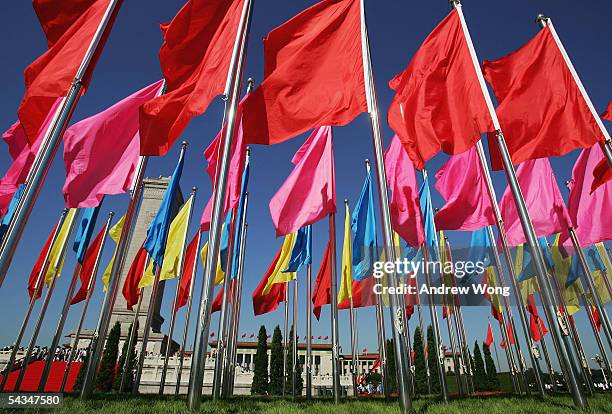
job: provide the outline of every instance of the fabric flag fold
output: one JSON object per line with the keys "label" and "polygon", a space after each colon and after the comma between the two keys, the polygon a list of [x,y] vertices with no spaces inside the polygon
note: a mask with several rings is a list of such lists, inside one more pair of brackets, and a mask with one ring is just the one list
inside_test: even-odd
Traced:
{"label": "fabric flag fold", "polygon": [[322,306],[327,304],[331,304],[331,281],[332,275],[330,261],[331,250],[330,247],[330,242],[328,241],[316,279],[312,294],[313,312],[318,321],[319,320]]}
{"label": "fabric flag fold", "polygon": [[[222,286],[217,295],[212,303],[211,313],[220,312],[222,308],[223,296],[224,290]],[[232,278],[229,284],[228,297],[228,303],[230,305],[236,281],[237,280]]]}
{"label": "fabric flag fold", "polygon": [[299,229],[320,220],[336,210],[335,178],[332,139],[332,128],[328,126],[316,128],[294,156],[292,162],[295,166],[288,178],[272,198],[269,204],[270,211],[276,231],[276,236],[280,236],[295,232]]}
{"label": "fabric flag fold", "polygon": [[446,204],[435,215],[436,228],[440,230],[456,230],[473,231],[496,223],[492,204],[488,192],[487,185],[478,156],[477,148],[473,147],[464,153],[452,156],[435,175],[436,180],[435,187],[445,200]]}
{"label": "fabric flag fold", "polygon": [[131,187],[140,153],[140,141],[138,133],[138,108],[161,92],[163,81],[158,81],[134,93],[101,112],[72,125],[64,134],[64,162],[66,170],[66,180],[63,187],[64,198],[68,207],[95,207],[100,203],[104,195],[122,194],[128,191]]}
{"label": "fabric flag fold", "polygon": [[322,0],[270,32],[264,40],[264,80],[245,102],[245,135],[247,143],[264,144],[274,144],[282,142],[317,126],[324,125],[340,126],[348,124],[359,114],[367,111],[362,48],[360,0]]}
{"label": "fabric flag fold", "polygon": [[[599,162],[607,162],[599,145],[594,145],[593,147],[583,150],[575,163],[572,173],[572,178],[569,184],[568,210],[580,242],[584,247],[612,239],[612,223],[609,219],[612,206],[612,181],[608,181],[591,192],[593,180],[593,170]],[[571,244],[565,231],[564,233],[562,245]]]}
{"label": "fabric flag fold", "polygon": [[[496,110],[513,163],[518,164],[528,160],[563,155],[577,148],[589,148],[598,141],[604,142],[604,137],[586,103],[554,39],[548,25],[522,47],[498,60],[483,62],[483,74],[491,85],[499,102]],[[493,141],[494,137],[490,134],[489,138],[492,169],[499,170],[503,169],[500,153]]]}
{"label": "fabric flag fold", "polygon": [[612,100],[610,100],[605,111],[601,115],[602,118],[608,120],[608,121],[612,121]]}
{"label": "fabric flag fold", "polygon": [[402,145],[399,138],[395,135],[384,155],[386,174],[387,172],[387,181],[391,191],[390,209],[393,230],[397,232],[410,246],[417,248],[422,244],[425,238],[423,231],[423,226],[414,167]]}
{"label": "fabric flag fold", "polygon": [[178,138],[193,117],[205,112],[214,97],[223,94],[228,74],[233,48],[245,0],[189,0],[181,9],[170,23],[161,27],[164,39],[159,55],[163,75],[166,82],[166,93],[145,103],[140,110],[140,150],[142,155],[165,155]]}
{"label": "fabric flag fold", "polygon": [[264,293],[264,289],[269,283],[270,278],[274,275],[274,271],[278,267],[281,256],[283,252],[283,246],[281,246],[276,255],[259,284],[253,293],[252,297],[254,313],[255,316],[271,312],[277,309],[278,305],[286,300],[286,284],[280,283],[272,284],[268,294]]}
{"label": "fabric flag fold", "polygon": [[[109,233],[110,238],[117,244],[120,238],[123,229],[123,225],[125,220],[125,215],[120,218],[120,219],[114,226],[110,228]],[[109,282],[114,262],[117,252],[117,247],[116,245],[113,255],[106,268],[102,277],[103,286],[103,290],[106,292]]]}
{"label": "fabric flag fold", "polygon": [[[524,196],[528,212],[531,218],[536,233],[538,237],[548,236],[557,233],[566,232],[572,221],[567,210],[548,159],[529,160],[522,163],[516,171],[519,183]],[[505,225],[509,245],[516,246],[527,241],[524,233],[512,194],[509,187],[507,187],[500,201],[499,205]]]}
{"label": "fabric flag fold", "polygon": [[161,266],[163,262],[163,257],[166,246],[168,232],[171,220],[172,208],[173,202],[179,189],[179,185],[184,163],[184,152],[181,152],[181,156],[169,181],[159,208],[157,213],[150,224],[147,231],[147,235],[143,244],[143,248],[149,252],[152,260],[156,266]]}
{"label": "fabric flag fold", "polygon": [[45,277],[45,283],[50,284],[54,277],[60,277],[64,263],[65,256],[64,251],[64,247],[68,241],[74,221],[75,221],[78,214],[78,209],[70,209],[58,233],[56,240],[51,247],[48,260],[49,265]]}
{"label": "fabric flag fold", "polygon": [[84,256],[80,276],[81,285],[79,289],[72,299],[70,303],[72,305],[76,304],[86,299],[88,294],[88,286],[91,278],[94,278],[91,289],[93,291],[95,284],[95,276],[94,272],[97,259],[103,247],[103,242],[104,236],[107,230],[106,224],[100,231],[93,241],[88,247]]}
{"label": "fabric flag fold", "polygon": [[[530,313],[530,333],[532,338],[535,342],[539,342],[548,332],[543,320],[538,316]],[[541,328],[541,334],[539,333]]]}
{"label": "fabric flag fold", "polygon": [[194,270],[197,263],[197,252],[200,241],[201,234],[199,231],[194,237],[187,247],[185,255],[185,263],[180,281],[179,290],[174,312],[178,311],[181,307],[185,306],[189,298],[192,278],[194,275]]}
{"label": "fabric flag fold", "polygon": [[490,322],[489,321],[487,331],[487,335],[485,340],[485,344],[490,348],[491,344],[495,341],[494,340],[492,329]]}
{"label": "fabric flag fold", "polygon": [[298,230],[289,261],[288,268],[282,271],[283,273],[292,272],[297,272],[305,265],[312,264],[312,249],[311,226],[309,225]]}
{"label": "fabric flag fold", "polygon": [[281,254],[278,261],[271,274],[268,278],[267,283],[264,287],[263,294],[266,295],[271,291],[272,287],[276,284],[284,283],[295,279],[297,275],[295,272],[283,272],[283,270],[288,268],[292,250],[295,243],[296,233],[289,233],[284,239],[281,248]]}
{"label": "fabric flag fold", "polygon": [[431,260],[437,260],[436,247],[437,248],[435,223],[433,206],[432,204],[428,177],[425,177],[419,190],[420,206],[423,218],[423,223],[426,247],[427,246]]}
{"label": "fabric flag fold", "polygon": [[129,269],[122,289],[122,293],[126,301],[127,310],[132,310],[133,306],[138,302],[140,293],[139,283],[144,274],[146,265],[149,259],[148,253],[142,245],[141,247],[137,252]]}
{"label": "fabric flag fold", "polygon": [[[34,265],[29,277],[28,284],[28,292],[31,299],[35,292],[36,285],[45,264],[45,260],[49,251],[55,233],[57,228],[57,224],[52,230],[47,239]],[[41,296],[42,289],[40,289],[36,299],[40,298]]]}
{"label": "fabric flag fold", "polygon": [[76,254],[77,261],[82,264],[83,264],[84,257],[89,246],[90,240],[93,234],[99,211],[99,205],[98,207],[88,208],[84,210],[80,223],[77,230],[73,245],[73,250]]}
{"label": "fabric flag fold", "polygon": [[351,218],[348,203],[345,206],[345,214],[344,233],[342,257],[342,268],[340,288],[338,292],[338,296],[337,300],[339,304],[346,300],[350,300],[352,297],[353,276],[352,278],[352,256],[351,233]]}
{"label": "fabric flag fold", "polygon": [[355,234],[352,245],[353,280],[359,281],[372,274],[374,262],[376,258],[376,228],[372,185],[371,180],[371,172],[368,170],[362,189],[361,194],[351,216],[351,229]]}
{"label": "fabric flag fold", "polygon": [[[109,5],[110,0],[33,0],[33,6],[47,39],[48,49],[24,70],[25,93],[18,110],[18,115],[30,143],[33,144],[56,99],[67,95],[83,59]],[[82,80],[83,87],[81,94],[87,89],[100,54],[109,35],[115,18],[121,6],[120,0],[114,9],[97,49]]]}
{"label": "fabric flag fold", "polygon": [[[370,276],[359,281],[352,281],[352,285],[351,292],[352,290],[353,307],[356,308],[375,306],[377,302],[376,299],[377,295],[373,291],[375,284],[379,283],[378,279]],[[349,300],[345,298],[342,302],[338,303],[338,309],[344,310],[349,309],[350,305]]]}
{"label": "fabric flag fold", "polygon": [[388,112],[388,122],[401,141],[409,156],[418,170],[422,169],[425,163],[441,150],[449,154],[460,154],[474,145],[480,138],[480,134],[494,129],[477,76],[458,12],[454,9],[430,34],[413,57],[408,67],[389,82],[390,88],[394,90],[395,94]]}

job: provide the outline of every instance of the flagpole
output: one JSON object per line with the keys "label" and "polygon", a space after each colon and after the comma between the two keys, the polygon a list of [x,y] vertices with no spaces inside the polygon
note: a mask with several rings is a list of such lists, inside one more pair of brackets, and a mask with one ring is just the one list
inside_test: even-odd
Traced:
{"label": "flagpole", "polygon": [[292,331],[293,335],[292,338],[293,343],[292,352],[292,397],[294,401],[297,396],[296,384],[297,374],[296,370],[298,361],[298,347],[297,340],[298,342],[297,329],[297,320],[298,288],[298,284],[297,275],[293,282],[293,311],[292,320],[293,327]]}
{"label": "flagpole", "polygon": [[[498,368],[501,372],[501,366],[498,353],[497,346],[495,339],[493,337],[493,341],[494,349],[496,357]],[[488,317],[489,323],[489,327],[490,325],[490,317]]]}
{"label": "flagpole", "polygon": [[140,156],[134,176],[133,186],[130,192],[130,199],[119,239],[115,250],[116,254],[111,271],[106,294],[100,312],[98,322],[90,343],[91,353],[88,359],[86,367],[81,367],[85,372],[80,398],[85,401],[90,398],[94,390],[95,377],[102,354],[105,341],[108,331],[112,312],[117,296],[120,279],[126,260],[128,247],[131,241],[135,223],[134,219],[138,212],[142,196],[144,175],[148,161],[148,156]]}
{"label": "flagpole", "polygon": [[102,237],[101,244],[97,254],[91,276],[88,283],[86,291],[86,296],[79,320],[73,343],[66,366],[60,389],[60,392],[64,392],[71,366],[76,354],[83,324],[90,300],[93,293],[93,289],[102,255],[103,249],[104,249],[114,212],[110,211],[105,227],[106,231]]}
{"label": "flagpole", "polygon": [[[190,320],[193,297],[193,289],[194,287],[198,264],[197,256],[200,249],[201,233],[198,229],[198,239],[196,251],[196,256],[194,259],[194,263],[192,271],[188,297],[186,305],[186,310],[183,333],[183,337],[180,352],[178,369],[175,392],[175,395],[178,395],[180,391],[180,387],[182,372],[184,361],[184,355],[186,346]],[[178,310],[174,309],[175,313]]]}
{"label": "flagpole", "polygon": [[68,213],[69,209],[65,208],[62,212],[52,236],[51,242],[45,256],[41,270],[35,284],[34,290],[31,296],[27,311],[17,337],[7,364],[4,369],[5,374],[0,385],[0,391],[5,391],[6,383],[14,365],[16,356],[17,353],[26,330],[36,301],[43,288],[45,278],[49,265],[48,261],[52,246],[54,245]]}
{"label": "flagpole", "polygon": [[536,18],[536,23],[543,29],[548,26],[552,36],[575,82],[593,117],[605,140],[605,143],[599,142],[603,152],[607,160],[608,166],[612,170],[612,142],[610,136],[594,106],[574,67],[572,62],[559,37],[550,18],[542,14],[538,14]]}
{"label": "flagpole", "polygon": [[[47,308],[53,293],[56,282],[59,276],[58,272],[62,265],[65,257],[69,239],[71,238],[75,225],[78,213],[78,209],[73,216],[67,233],[62,245],[58,259],[54,267],[54,271],[50,285],[48,288],[47,292],[31,337],[16,384],[15,383],[14,391],[18,391],[23,380],[26,370],[31,352],[36,343],[43,321],[45,317]],[[55,350],[49,350],[49,354],[53,354]],[[49,249],[53,250],[53,245],[51,245]],[[52,266],[51,262],[49,265]]]}
{"label": "flagpole", "polygon": [[228,301],[229,295],[229,290],[232,290],[232,268],[234,244],[234,240],[236,225],[236,210],[231,208],[231,217],[228,231],[228,243],[226,265],[225,274],[223,282],[223,287],[221,307],[219,321],[217,344],[217,352],[215,364],[212,391],[213,401],[220,397],[225,361],[227,347],[225,345],[227,338],[226,328],[228,323],[228,314],[230,310]]}
{"label": "flagpole", "polygon": [[338,321],[337,290],[337,271],[336,248],[336,238],[335,213],[329,213],[329,226],[330,256],[331,280],[330,286],[331,306],[332,359],[332,378],[334,398],[334,403],[339,404],[340,392],[339,359],[339,344]]}
{"label": "flagpole", "polygon": [[283,345],[283,374],[282,395],[284,398],[286,391],[286,383],[288,379],[287,366],[287,362],[288,354],[287,356],[288,348],[288,320],[289,316],[288,303],[289,300],[288,295],[288,283],[285,283],[284,287],[285,289],[284,317]]}
{"label": "flagpole", "polygon": [[192,187],[191,197],[191,203],[188,220],[185,229],[184,240],[181,254],[181,258],[177,272],[177,280],[176,287],[171,309],[173,310],[170,323],[164,358],[164,362],[160,380],[159,395],[163,395],[165,387],[167,370],[172,342],[172,338],[174,330],[176,315],[174,311],[180,291],[181,282],[183,275],[185,260],[186,247],[188,243],[188,233],[193,214],[193,204],[195,200],[197,192],[197,187]]}
{"label": "flagpole", "polygon": [[460,396],[464,396],[464,393],[460,371],[460,365],[455,351],[456,349],[455,337],[453,331],[451,327],[451,320],[450,310],[447,305],[447,315],[446,320],[450,346],[454,365],[455,376],[457,384],[458,391]]}
{"label": "flagpole", "polygon": [[312,257],[311,260],[307,265],[307,295],[306,299],[307,323],[307,346],[305,363],[306,361],[306,400],[312,400],[312,311],[313,313],[312,304]]}
{"label": "flagpole", "polygon": [[215,183],[213,210],[211,216],[209,239],[209,250],[204,271],[204,278],[194,345],[194,352],[192,360],[190,384],[188,396],[188,405],[190,409],[195,410],[199,408],[201,403],[203,375],[207,349],[208,334],[210,322],[210,314],[214,290],[214,279],[216,267],[216,259],[219,254],[221,218],[226,192],[230,151],[236,124],[236,114],[241,86],[247,45],[250,29],[252,12],[254,0],[245,0],[244,6],[246,11],[241,20],[244,24],[244,30],[237,32],[235,44],[240,44],[240,48],[236,46],[232,56],[238,56],[230,72],[232,81],[231,93],[225,96],[230,98],[229,105],[227,109],[227,126],[225,130],[222,155]]}
{"label": "flagpole", "polygon": [[[136,336],[139,326],[139,318],[141,307],[142,302],[144,294],[144,288],[141,288],[139,292],[139,298],[137,304],[136,309],[134,313],[133,320],[128,333],[128,338],[127,351],[124,357],[124,363],[122,369],[119,391],[121,393],[125,391],[126,381],[128,375],[133,375],[133,372],[128,372],[129,368],[129,362],[131,358],[132,350]],[[143,269],[143,274],[145,272],[149,262],[148,258]]]}
{"label": "flagpole", "polygon": [[612,368],[606,353],[604,345],[599,334],[595,320],[593,316],[592,309],[584,291],[582,291],[581,296],[590,324],[592,328],[599,351],[602,358],[605,364],[606,369],[611,377],[612,379]]}
{"label": "flagpole", "polygon": [[[365,12],[364,0],[360,0],[361,18],[361,33],[365,86],[368,109],[371,123],[377,180],[379,192],[379,198],[382,222],[384,248],[387,261],[395,262],[395,251],[393,247],[393,240],[386,174],[384,163],[382,135],[380,127],[380,120],[371,59]],[[410,393],[410,361],[405,359],[404,353],[407,348],[404,321],[405,323],[405,311],[394,294],[390,296],[390,311],[392,315],[392,329],[396,363],[396,376],[398,385],[400,408],[405,413],[411,410],[412,404]],[[398,287],[396,275],[393,271],[389,276],[391,287]]]}
{"label": "flagpole", "polygon": [[375,314],[377,327],[377,336],[379,357],[381,361],[381,367],[383,391],[385,398],[390,398],[391,395],[388,382],[388,376],[386,348],[385,337],[386,339],[383,308],[380,296],[375,294],[376,298]]}
{"label": "flagpole", "polygon": [[[417,309],[419,322],[419,326],[421,333],[421,339],[423,351],[425,351],[426,347],[426,340],[422,313],[422,307],[420,298],[420,294],[418,292],[418,280],[416,272],[414,276],[417,287],[417,292],[416,296],[417,300]],[[431,383],[431,374],[429,365],[428,358],[424,358],[425,360],[426,373],[428,390],[428,394],[432,394]]]}
{"label": "flagpole", "polygon": [[357,349],[355,330],[355,326],[354,309],[352,295],[349,299],[349,310],[350,312],[349,327],[351,334],[351,371],[353,390],[353,396],[357,397],[357,365],[356,361]]}
{"label": "flagpole", "polygon": [[24,191],[19,201],[0,245],[0,287],[2,285],[26,225],[43,185],[64,132],[76,107],[82,91],[84,78],[91,62],[94,58],[104,34],[110,27],[115,10],[118,12],[120,0],[109,0],[108,6],[90,43],[65,99],[55,115],[47,130],[28,176]]}
{"label": "flagpole", "polygon": [[[467,41],[476,74],[495,129],[495,136],[511,191],[516,205],[519,217],[531,251],[535,266],[537,278],[541,288],[545,314],[549,323],[554,320],[555,306],[551,287],[547,277],[543,258],[537,242],[537,237],[527,209],[511,158],[506,145],[502,130],[491,100],[474,48],[462,11],[462,7],[457,0],[453,0],[452,4],[457,10],[460,18],[466,41]],[[562,344],[560,328],[554,322],[551,326],[551,334],[559,352],[558,358],[562,369],[567,372],[567,376],[569,380],[568,386],[576,406],[583,409],[587,406],[587,402],[578,384],[575,373],[570,364],[570,349]]]}

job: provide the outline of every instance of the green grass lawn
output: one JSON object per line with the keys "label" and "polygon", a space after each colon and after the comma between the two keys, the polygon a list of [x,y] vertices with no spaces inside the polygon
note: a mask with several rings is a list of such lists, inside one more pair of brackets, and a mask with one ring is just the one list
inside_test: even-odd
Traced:
{"label": "green grass lawn", "polygon": [[[328,400],[318,400],[309,403],[304,401],[294,402],[277,398],[264,398],[236,397],[227,401],[217,402],[205,399],[202,404],[200,413],[223,414],[251,413],[256,414],[373,414],[400,413],[396,400],[386,401],[379,399],[347,399],[336,406]],[[416,399],[413,404],[416,413],[436,413],[445,414],[462,413],[475,414],[482,413],[489,414],[536,413],[540,414],[578,412],[574,410],[571,398],[567,395],[548,397],[544,400],[510,396],[486,396],[461,399],[453,399],[446,405],[434,399]],[[183,398],[144,396],[136,398],[110,394],[111,395],[99,395],[91,401],[83,402],[76,398],[66,397],[62,408],[54,409],[52,413],[73,414],[88,412],[115,414],[190,413]],[[612,413],[612,394],[597,394],[589,398],[589,409],[586,413]],[[12,412],[49,412],[49,410],[30,410],[20,409]]]}

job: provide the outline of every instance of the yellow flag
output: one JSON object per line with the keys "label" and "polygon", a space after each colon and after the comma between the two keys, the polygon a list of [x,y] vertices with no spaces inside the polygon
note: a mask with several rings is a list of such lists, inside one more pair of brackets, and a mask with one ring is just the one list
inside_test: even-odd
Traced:
{"label": "yellow flag", "polygon": [[48,262],[49,264],[45,276],[45,283],[49,285],[55,276],[58,277],[61,273],[64,262],[64,248],[70,235],[70,230],[76,217],[78,209],[72,207],[69,211],[57,235],[56,239],[51,248],[48,258]]}
{"label": "yellow flag", "polygon": [[[125,219],[125,214],[109,231],[109,235],[113,241],[117,244],[121,235]],[[102,277],[103,291],[107,290],[110,277],[114,263],[117,252],[116,247],[112,257]]]}
{"label": "yellow flag", "polygon": [[268,294],[274,284],[287,282],[296,279],[296,272],[291,272],[283,273],[282,271],[288,268],[291,256],[291,254],[296,238],[296,233],[291,233],[285,236],[281,250],[281,254],[272,273],[268,279],[267,283],[262,293],[264,295]]}
{"label": "yellow flag", "polygon": [[[221,266],[220,258],[218,258],[217,261],[216,271],[215,276],[214,285],[217,286],[223,283],[225,274]],[[202,263],[204,269],[206,265],[207,256],[208,252],[208,243],[205,243],[200,252]]]}
{"label": "yellow flag", "polygon": [[[486,278],[486,282],[488,286],[494,287],[498,286],[497,282],[497,278],[495,268],[492,266],[490,266],[485,269]],[[491,306],[497,309],[500,314],[502,313],[502,307],[500,299],[498,294],[494,293],[489,295],[490,296]]]}
{"label": "yellow flag", "polygon": [[338,294],[338,304],[352,297],[352,257],[351,232],[351,219],[348,204],[345,204],[345,215],[344,234],[342,260],[342,274],[340,288]]}

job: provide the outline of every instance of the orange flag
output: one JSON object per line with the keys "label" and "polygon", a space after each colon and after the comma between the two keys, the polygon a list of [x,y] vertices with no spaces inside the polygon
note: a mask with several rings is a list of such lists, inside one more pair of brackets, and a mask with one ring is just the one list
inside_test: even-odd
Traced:
{"label": "orange flag", "polygon": [[286,300],[285,297],[286,283],[277,283],[270,285],[272,286],[268,294],[263,295],[263,292],[268,283],[268,279],[273,276],[277,263],[281,256],[283,246],[281,245],[274,259],[270,265],[260,283],[257,287],[252,296],[254,312],[255,316],[271,312],[277,309],[278,305]]}
{"label": "orange flag", "polygon": [[133,260],[125,280],[122,292],[127,304],[127,308],[131,311],[133,306],[138,302],[140,291],[138,286],[144,273],[146,264],[147,264],[148,252],[141,246]]}
{"label": "orange flag", "polygon": [[197,251],[199,246],[201,233],[197,233],[189,244],[186,250],[185,257],[185,263],[183,269],[183,273],[180,282],[179,292],[175,308],[175,312],[187,303],[190,292],[191,283],[194,267],[196,264]]}
{"label": "orange flag", "polygon": [[[31,299],[34,294],[37,282],[43,269],[45,259],[50,248],[57,225],[56,225],[51,232],[48,237],[37,259],[31,272],[28,283],[28,291]],[[40,298],[42,289],[40,289],[36,299]],[[42,280],[41,283],[45,283]]]}
{"label": "orange flag", "polygon": [[322,306],[331,303],[331,278],[332,276],[330,264],[330,242],[328,242],[319,271],[316,278],[314,289],[312,294],[313,312],[319,321]]}

